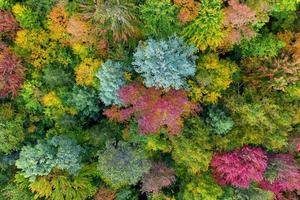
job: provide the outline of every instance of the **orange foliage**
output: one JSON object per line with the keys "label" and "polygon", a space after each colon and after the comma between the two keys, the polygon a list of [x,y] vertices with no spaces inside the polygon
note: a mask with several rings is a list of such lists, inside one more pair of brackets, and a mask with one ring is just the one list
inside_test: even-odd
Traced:
{"label": "orange foliage", "polygon": [[94,197],[94,200],[114,200],[116,196],[116,193],[115,192],[103,187],[104,188],[100,188]]}
{"label": "orange foliage", "polygon": [[198,15],[199,6],[200,6],[199,2],[197,2],[193,0],[174,0],[174,3],[180,7],[179,18],[182,23],[185,23],[191,21],[197,17]]}

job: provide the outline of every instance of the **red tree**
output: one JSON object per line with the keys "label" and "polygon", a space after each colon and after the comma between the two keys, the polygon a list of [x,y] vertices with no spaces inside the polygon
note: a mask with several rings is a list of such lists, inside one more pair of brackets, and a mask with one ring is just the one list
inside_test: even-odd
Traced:
{"label": "red tree", "polygon": [[21,60],[16,56],[17,55],[6,48],[0,53],[0,97],[5,97],[10,93],[11,93],[15,96],[17,95],[17,91],[22,84],[25,78],[25,69],[21,63]]}
{"label": "red tree", "polygon": [[166,93],[165,94],[162,90],[158,90],[154,88],[146,88],[139,84],[134,83],[129,85],[125,86],[119,90],[119,96],[120,100],[126,108],[124,109],[120,109],[115,106],[107,110],[103,113],[112,120],[115,120],[121,122],[131,118],[131,116],[135,116],[137,120],[141,134],[157,133],[161,127],[166,126],[168,131],[170,135],[175,135],[179,134],[183,126],[183,122],[182,117],[188,116],[193,113],[199,110],[196,104],[189,101],[186,92],[183,90],[171,90]]}
{"label": "red tree", "polygon": [[262,149],[258,148],[253,148],[248,146],[242,147],[244,148],[234,150],[234,151],[226,153],[221,153],[214,155],[214,156],[211,162],[211,166],[213,171],[213,174],[216,180],[220,185],[224,185],[229,184],[242,188],[248,188],[252,181],[261,181],[263,178],[263,174],[267,166],[267,157],[265,153]]}

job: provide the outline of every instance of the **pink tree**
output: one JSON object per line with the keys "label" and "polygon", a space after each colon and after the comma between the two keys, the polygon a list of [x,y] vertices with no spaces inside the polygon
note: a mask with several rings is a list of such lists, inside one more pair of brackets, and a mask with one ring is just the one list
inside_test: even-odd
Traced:
{"label": "pink tree", "polygon": [[263,174],[267,166],[267,157],[264,151],[260,148],[255,148],[247,146],[242,147],[244,148],[234,150],[234,151],[226,153],[221,153],[214,155],[214,156],[211,162],[211,166],[213,171],[213,175],[218,183],[222,185],[230,184],[242,188],[248,188],[251,182],[254,181],[260,182],[263,178]]}
{"label": "pink tree", "polygon": [[114,106],[109,109],[105,110],[104,113],[109,119],[114,120],[121,122],[130,119],[132,115],[135,117],[138,123],[141,134],[157,133],[162,127],[166,127],[170,135],[178,135],[183,127],[183,118],[199,110],[199,108],[196,104],[189,101],[186,92],[183,90],[174,90],[172,89],[165,93],[161,90],[158,90],[154,88],[146,88],[138,83],[134,83],[123,87],[119,90],[119,98],[125,107],[123,110]]}

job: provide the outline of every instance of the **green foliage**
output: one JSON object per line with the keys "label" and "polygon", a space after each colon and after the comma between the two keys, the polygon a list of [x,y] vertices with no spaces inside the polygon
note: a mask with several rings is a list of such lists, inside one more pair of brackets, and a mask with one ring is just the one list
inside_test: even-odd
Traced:
{"label": "green foliage", "polygon": [[95,90],[88,88],[84,88],[74,87],[71,96],[72,94],[72,98],[70,99],[70,103],[79,111],[78,115],[82,118],[94,118],[98,116],[100,111],[99,99],[98,101],[98,96]]}
{"label": "green foliage", "polygon": [[248,41],[244,40],[241,44],[239,50],[241,50],[241,56],[245,58],[246,57],[274,57],[279,53],[280,49],[284,47],[285,43],[277,39],[276,38],[273,34],[267,34],[269,35],[264,35],[258,36],[253,39]]}
{"label": "green foliage", "polygon": [[209,140],[209,129],[205,125],[203,121],[198,117],[191,119],[187,121],[185,125],[188,128],[185,128],[180,136],[172,138],[172,143],[173,147],[172,156],[176,164],[184,167],[189,173],[193,174],[197,174],[200,172],[207,171],[213,154]]}
{"label": "green foliage", "polygon": [[18,149],[20,144],[24,139],[23,118],[24,117],[20,114],[15,114],[11,104],[1,104],[0,107],[1,114],[0,115],[0,152],[8,154],[9,153],[14,150]]}
{"label": "green foliage", "polygon": [[193,200],[199,200],[197,199],[206,200],[217,200],[223,194],[223,190],[222,189],[214,180],[211,176],[207,174],[204,174],[199,177],[196,176],[192,181],[187,183],[184,187],[182,192],[180,194],[180,199]]}
{"label": "green foliage", "polygon": [[33,198],[33,196],[29,191],[19,187],[19,186],[16,185],[11,183],[6,186],[1,190],[0,199],[4,198],[3,199],[15,200],[32,200]]}
{"label": "green foliage", "polygon": [[195,75],[195,59],[198,58],[194,55],[197,51],[195,47],[186,45],[182,39],[176,36],[172,36],[167,40],[156,40],[150,39],[145,42],[147,43],[140,43],[136,51],[133,56],[135,61],[133,63],[135,71],[141,74],[144,79],[144,84],[148,87],[152,87],[168,89],[173,88],[178,89],[186,87],[186,81],[187,77]]}
{"label": "green foliage", "polygon": [[[253,98],[252,101],[249,101],[246,96],[233,96],[228,99],[225,104],[231,113],[231,116],[235,122],[235,126],[231,133],[225,137],[231,138],[231,144],[239,146],[245,144],[258,144],[263,146],[269,149],[278,150],[286,146],[288,133],[291,129],[292,119],[289,111],[285,110],[284,107],[273,100],[268,98],[263,98],[258,100]],[[238,140],[238,144],[236,143]]]}
{"label": "green foliage", "polygon": [[76,174],[80,170],[81,166],[80,161],[81,161],[80,154],[82,152],[82,148],[74,141],[70,139],[57,136],[45,141],[40,142],[33,147],[29,146],[24,146],[20,154],[20,158],[16,162],[17,168],[21,169],[24,176],[32,181],[36,180],[36,176],[46,176],[51,172],[53,168],[57,168],[63,170],[67,170],[71,174]]}
{"label": "green foliage", "polygon": [[250,187],[246,189],[242,189],[230,187],[226,187],[224,191],[224,194],[222,195],[221,200],[246,200],[244,199],[251,200],[272,200],[274,199],[274,195],[272,192],[263,190],[253,185],[250,186]]}
{"label": "green foliage", "polygon": [[171,4],[170,0],[164,0],[160,1],[152,0],[147,0],[144,5],[143,3],[140,10],[141,14],[141,19],[143,20],[144,26],[143,24],[143,29],[145,36],[149,37],[160,38],[166,37],[171,35],[171,34],[179,32],[180,25],[179,21],[177,17],[178,13],[178,8],[177,10],[176,6]]}
{"label": "green foliage", "polygon": [[190,89],[190,95],[193,100],[198,102],[211,103],[216,103],[222,92],[229,87],[233,80],[233,76],[238,69],[235,63],[231,61],[227,60],[219,59],[218,55],[210,53],[202,56],[197,61],[197,70],[194,79],[189,81]]}
{"label": "green foliage", "polygon": [[220,109],[216,107],[211,107],[213,108],[209,108],[207,115],[206,122],[211,126],[213,130],[212,131],[213,134],[218,134],[222,135],[227,133],[233,128],[234,124],[233,120],[229,117]]}
{"label": "green foliage", "polygon": [[87,199],[88,197],[92,197],[95,193],[97,189],[92,183],[93,177],[97,176],[94,166],[86,166],[80,170],[77,176],[71,178],[63,174],[53,175],[55,176],[41,177],[34,182],[29,185],[31,191],[35,193],[35,199],[40,198],[44,198],[52,200],[62,200],[71,199],[78,200]]}
{"label": "green foliage", "polygon": [[38,20],[39,20],[38,16],[31,10],[31,8],[26,6],[22,4],[16,3],[12,8],[13,13],[19,23],[22,28],[27,29],[27,28],[29,29],[36,28],[40,25]]}
{"label": "green foliage", "polygon": [[209,47],[213,50],[216,50],[220,46],[221,46],[225,37],[225,33],[223,29],[223,20],[224,14],[222,8],[222,0],[202,0],[201,3],[201,9],[199,9],[199,13],[197,18],[185,27],[182,31],[183,36],[189,43],[193,44],[197,47],[202,51],[203,51]]}
{"label": "green foliage", "polygon": [[101,178],[109,185],[113,188],[118,189],[125,186],[137,184],[136,183],[140,180],[144,173],[148,172],[151,166],[150,162],[146,157],[144,153],[141,149],[134,147],[130,146],[130,145],[123,142],[119,142],[118,144],[109,144],[105,150],[99,152],[98,165],[98,169],[100,173]]}

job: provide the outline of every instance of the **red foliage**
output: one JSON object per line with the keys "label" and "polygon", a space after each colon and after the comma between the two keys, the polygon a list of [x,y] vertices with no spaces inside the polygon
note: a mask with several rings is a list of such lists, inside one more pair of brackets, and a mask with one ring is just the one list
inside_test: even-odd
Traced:
{"label": "red foliage", "polygon": [[155,163],[147,174],[145,174],[142,180],[142,186],[141,191],[144,192],[148,192],[159,193],[162,188],[171,185],[176,179],[175,174],[175,170],[172,169],[167,167],[164,163],[160,162],[156,163]]}
{"label": "red foliage", "polygon": [[243,38],[250,39],[255,36],[255,31],[253,30],[249,27],[248,26],[256,21],[256,19],[255,15],[256,15],[255,11],[251,10],[247,5],[238,3],[238,0],[231,0],[228,2],[229,6],[224,9],[225,15],[224,22],[224,26],[228,28],[229,29],[229,33],[227,37],[226,42],[228,42],[231,44],[239,43],[242,39]]}
{"label": "red foliage", "polygon": [[25,68],[22,66],[21,61],[15,54],[6,48],[1,52],[0,57],[0,97],[4,97],[8,95],[11,92],[14,96],[17,95],[17,91],[18,89],[22,84],[25,78],[24,76],[25,74]]}
{"label": "red foliage", "polygon": [[116,193],[115,192],[103,187],[104,188],[100,188],[96,194],[95,193],[94,200],[114,200],[116,196]]}
{"label": "red foliage", "polygon": [[11,13],[3,10],[0,10],[0,32],[7,32],[11,34],[12,35],[16,34],[15,33],[18,29],[18,25],[15,19]]}
{"label": "red foliage", "polygon": [[263,174],[266,169],[267,165],[267,157],[265,153],[262,149],[258,148],[254,148],[246,146],[241,149],[237,149],[231,152],[227,153],[221,153],[214,155],[214,156],[211,162],[211,166],[213,171],[213,174],[216,180],[220,185],[224,185],[229,184],[242,188],[248,188],[252,181],[261,181],[263,178]]}
{"label": "red foliage", "polygon": [[158,90],[154,88],[146,88],[139,84],[134,83],[129,85],[125,86],[119,90],[119,96],[120,100],[126,108],[121,110],[114,106],[103,113],[112,120],[115,120],[121,122],[128,119],[133,115],[135,116],[138,122],[139,127],[141,134],[157,133],[161,127],[166,126],[168,131],[170,135],[175,135],[179,134],[183,126],[183,122],[182,117],[188,116],[193,113],[199,111],[198,106],[188,100],[186,92],[183,90],[171,90],[164,94],[162,90]]}
{"label": "red foliage", "polygon": [[275,167],[276,172],[276,176],[274,180],[267,180],[265,179],[260,182],[260,187],[266,190],[269,190],[273,192],[278,196],[280,197],[282,192],[288,192],[296,190],[300,190],[300,173],[296,163],[292,155],[288,154],[277,154],[269,157],[269,165]]}

